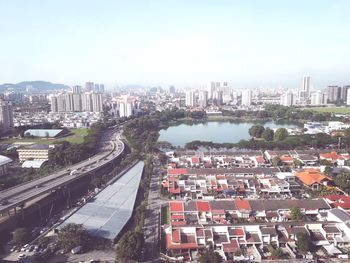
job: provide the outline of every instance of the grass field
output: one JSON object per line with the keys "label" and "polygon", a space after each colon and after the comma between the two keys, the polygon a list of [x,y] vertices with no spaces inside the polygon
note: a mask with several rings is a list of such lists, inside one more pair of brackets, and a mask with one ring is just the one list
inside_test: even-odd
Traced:
{"label": "grass field", "polygon": [[60,138],[54,139],[48,139],[44,138],[42,139],[38,138],[32,139],[28,138],[24,139],[18,139],[12,138],[14,139],[8,139],[0,140],[0,143],[7,144],[12,144],[17,142],[21,143],[22,142],[32,142],[40,144],[51,144],[56,143],[62,141],[67,141],[71,143],[78,144],[82,143],[84,139],[84,138],[88,133],[88,129],[83,128],[81,129],[70,129],[71,135]]}
{"label": "grass field", "polygon": [[337,114],[350,114],[350,107],[317,107],[313,108],[304,108],[307,109],[319,112],[327,112]]}

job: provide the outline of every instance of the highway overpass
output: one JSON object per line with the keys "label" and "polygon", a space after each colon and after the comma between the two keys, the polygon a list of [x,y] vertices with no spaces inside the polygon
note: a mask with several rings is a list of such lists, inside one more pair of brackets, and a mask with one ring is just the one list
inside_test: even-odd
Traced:
{"label": "highway overpass", "polygon": [[[101,140],[99,144],[99,152],[90,158],[59,171],[53,173],[47,176],[18,185],[0,192],[0,199],[2,204],[0,204],[0,213],[6,212],[21,206],[27,202],[42,195],[62,187],[80,178],[85,176],[111,162],[123,153],[125,146],[120,137],[122,131],[117,129],[109,129],[101,136]],[[74,169],[76,171],[72,176],[71,173]]]}

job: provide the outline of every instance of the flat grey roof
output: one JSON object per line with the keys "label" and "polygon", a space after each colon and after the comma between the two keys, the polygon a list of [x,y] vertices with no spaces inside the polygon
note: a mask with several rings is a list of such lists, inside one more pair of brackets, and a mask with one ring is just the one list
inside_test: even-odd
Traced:
{"label": "flat grey roof", "polygon": [[61,227],[69,223],[82,224],[92,235],[114,240],[130,218],[132,214],[144,166],[144,162],[140,161],[130,169],[130,170],[114,183],[108,186],[97,195],[92,202],[88,202],[61,224]]}

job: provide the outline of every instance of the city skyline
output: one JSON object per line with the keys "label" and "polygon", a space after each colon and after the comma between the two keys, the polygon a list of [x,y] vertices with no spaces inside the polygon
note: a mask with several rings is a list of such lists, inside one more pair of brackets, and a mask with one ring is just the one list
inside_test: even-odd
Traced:
{"label": "city skyline", "polygon": [[202,2],[169,1],[165,2],[157,1],[105,2],[84,1],[52,3],[8,1],[0,3],[2,11],[0,33],[6,41],[2,41],[0,55],[5,62],[0,67],[2,74],[1,83],[40,79],[72,85],[91,79],[110,85],[114,84],[169,85],[183,86],[200,85],[214,79],[227,81],[238,88],[277,87],[296,88],[300,86],[300,77],[306,74],[312,77],[311,86],[317,89],[332,85],[347,85],[350,53],[347,48],[350,43],[350,39],[345,33],[350,21],[347,15],[350,5],[347,1],[311,1],[306,3],[301,1],[272,1],[241,3],[237,1]]}

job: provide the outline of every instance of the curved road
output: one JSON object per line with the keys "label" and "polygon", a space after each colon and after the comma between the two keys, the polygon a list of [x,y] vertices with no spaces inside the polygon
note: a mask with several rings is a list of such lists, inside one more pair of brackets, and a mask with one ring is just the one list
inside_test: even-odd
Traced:
{"label": "curved road", "polygon": [[[28,201],[57,188],[81,177],[86,175],[86,174],[95,170],[116,158],[124,151],[124,143],[119,139],[122,132],[116,129],[106,131],[102,136],[100,144],[100,152],[88,159],[73,165],[66,169],[55,172],[54,173],[36,180],[30,181],[8,189],[4,190],[0,192],[0,200],[7,200],[9,204],[3,205],[0,204],[0,212],[3,212],[20,205]],[[70,171],[72,171],[77,170],[75,174],[70,176]]]}

